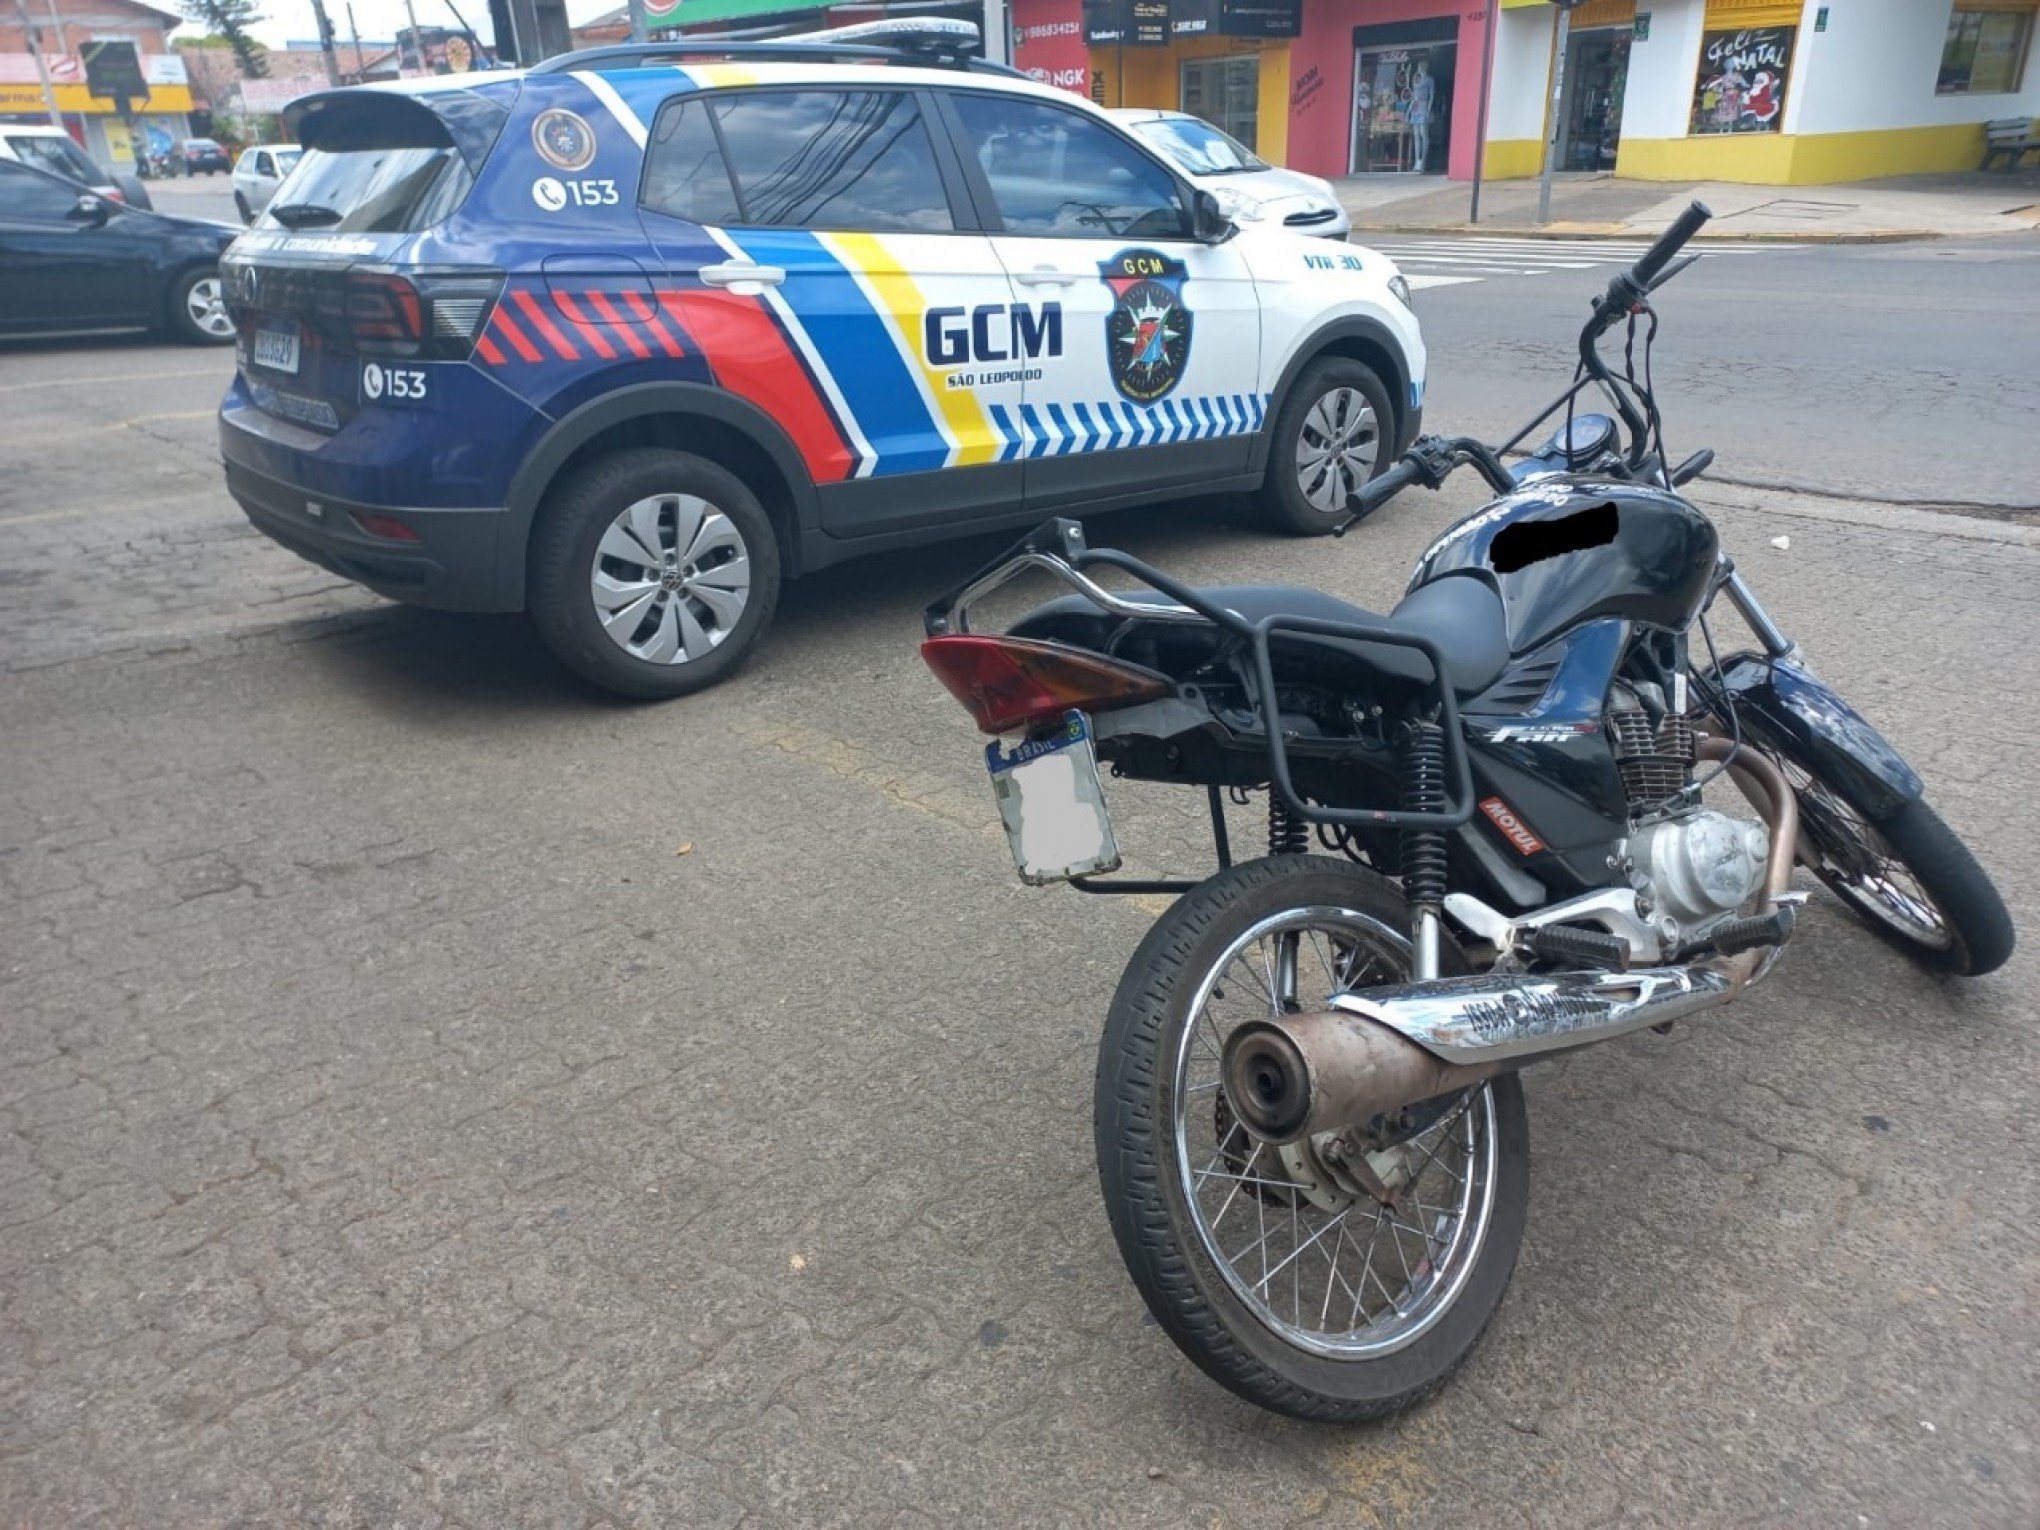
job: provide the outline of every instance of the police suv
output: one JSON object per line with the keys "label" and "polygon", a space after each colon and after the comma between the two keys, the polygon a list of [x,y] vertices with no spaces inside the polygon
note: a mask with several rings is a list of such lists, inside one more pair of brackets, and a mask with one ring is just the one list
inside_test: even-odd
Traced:
{"label": "police suv", "polygon": [[893,22],[774,44],[687,41],[582,51],[519,73],[442,77],[310,94],[287,111],[304,159],[221,264],[240,363],[219,415],[228,486],[255,526],[304,557],[393,598],[452,610],[529,611],[559,658],[599,686],[634,696],[671,696],[712,684],[735,667],[769,624],[781,580],[865,553],[1194,492],[1249,491],[1280,531],[1317,534],[1338,522],[1350,493],[1418,433],[1426,358],[1404,280],[1382,255],[1274,229],[1235,229],[1214,201],[1096,108],[969,55],[975,27]]}

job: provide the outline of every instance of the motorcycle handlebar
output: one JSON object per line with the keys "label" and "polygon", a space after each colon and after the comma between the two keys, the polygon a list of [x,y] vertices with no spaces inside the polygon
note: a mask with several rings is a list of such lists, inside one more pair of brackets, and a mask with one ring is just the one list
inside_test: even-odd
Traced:
{"label": "motorcycle handlebar", "polygon": [[1712,216],[1711,211],[1705,204],[1695,200],[1630,269],[1630,279],[1638,286],[1646,289],[1685,244]]}

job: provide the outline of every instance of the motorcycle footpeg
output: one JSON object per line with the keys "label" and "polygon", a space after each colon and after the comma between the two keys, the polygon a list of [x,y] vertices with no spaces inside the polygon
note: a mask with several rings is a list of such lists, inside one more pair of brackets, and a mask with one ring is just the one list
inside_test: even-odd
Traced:
{"label": "motorcycle footpeg", "polygon": [[1735,919],[1718,926],[1708,934],[1707,941],[1720,955],[1733,956],[1753,949],[1781,945],[1792,935],[1797,910],[1789,903],[1766,914]]}
{"label": "motorcycle footpeg", "polygon": [[1601,931],[1566,925],[1547,925],[1533,931],[1527,942],[1530,952],[1539,960],[1565,966],[1622,972],[1629,970],[1630,952],[1627,943],[1614,935]]}

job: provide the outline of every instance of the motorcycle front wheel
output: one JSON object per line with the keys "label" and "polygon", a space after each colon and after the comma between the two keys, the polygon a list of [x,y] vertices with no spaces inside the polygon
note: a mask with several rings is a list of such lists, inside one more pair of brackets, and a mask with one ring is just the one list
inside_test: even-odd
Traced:
{"label": "motorcycle front wheel", "polygon": [[[1098,1060],[1094,1123],[1103,1197],[1122,1257],[1151,1312],[1180,1349],[1212,1378],[1258,1406],[1311,1421],[1354,1422],[1391,1416],[1435,1391],[1467,1356],[1501,1301],[1520,1249],[1528,1198],[1527,1120],[1520,1082],[1511,1074],[1418,1110],[1401,1137],[1366,1158],[1390,1200],[1354,1193],[1326,1171],[1322,1154],[1259,1144],[1233,1119],[1219,1083],[1219,1055],[1229,1031],[1246,1020],[1313,1008],[1333,992],[1404,980],[1411,961],[1406,908],[1395,886],[1362,866],[1323,858],[1287,855],[1243,864],[1212,878],[1174,904],[1139,946],[1115,994]],[[1448,941],[1440,958],[1448,972],[1465,968]]]}

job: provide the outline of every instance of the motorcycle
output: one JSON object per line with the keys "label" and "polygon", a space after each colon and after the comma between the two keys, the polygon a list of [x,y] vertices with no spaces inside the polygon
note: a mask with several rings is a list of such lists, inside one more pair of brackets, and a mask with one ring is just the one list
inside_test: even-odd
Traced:
{"label": "motorcycle", "polygon": [[[1260,1406],[1307,1419],[1355,1422],[1403,1409],[1444,1383],[1498,1308],[1524,1235],[1529,1180],[1523,1067],[1614,1038],[1719,1011],[1764,977],[1794,933],[1802,865],[1887,938],[1929,969],[1981,975],[2011,955],[2013,926],[1989,878],[1924,800],[1921,779],[1871,725],[1815,675],[1758,601],[1706,516],[1676,491],[1711,463],[1710,450],[1670,467],[1649,368],[1654,291],[1699,257],[1678,253],[1710,214],[1697,202],[1593,304],[1572,386],[1505,446],[1427,436],[1350,498],[1345,530],[1398,492],[1472,466],[1497,496],[1430,544],[1396,607],[1384,616],[1296,586],[1190,587],[1120,551],[1090,548],[1075,521],[1050,521],[925,612],[924,660],[992,738],[985,756],[1021,879],[1095,892],[1178,895],[1133,954],[1112,1002],[1098,1056],[1094,1123],[1101,1187],[1124,1263],[1161,1328],[1212,1378]],[[1204,881],[1124,879],[1099,766],[1120,777],[1203,788],[1220,870]],[[997,635],[971,631],[972,605],[1030,569],[1071,588]],[[1268,855],[1234,863],[1224,809],[1267,791]],[[1759,646],[1720,657],[1708,616],[1725,596]],[[1563,407],[1566,421],[1523,462],[1502,458]],[[1605,335],[1628,325],[1621,376],[1600,355]],[[1120,593],[1092,577],[1110,569],[1148,588]],[[1576,412],[1589,389],[1611,401],[1615,416]],[[1733,786],[1749,815],[1712,805]]]}

